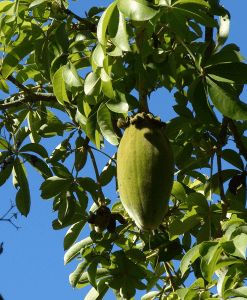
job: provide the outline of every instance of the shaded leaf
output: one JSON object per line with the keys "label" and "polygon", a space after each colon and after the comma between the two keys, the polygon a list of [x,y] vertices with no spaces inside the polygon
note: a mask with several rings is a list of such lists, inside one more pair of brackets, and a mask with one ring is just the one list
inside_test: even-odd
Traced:
{"label": "shaded leaf", "polygon": [[25,216],[27,216],[30,210],[30,194],[26,171],[25,167],[22,161],[18,158],[15,159],[14,166],[15,174],[16,176],[17,186],[19,186],[19,189],[16,195],[16,204],[19,211]]}
{"label": "shaded leaf", "polygon": [[8,53],[3,61],[2,68],[2,73],[3,77],[7,79],[7,78],[15,69],[19,62],[33,50],[33,43],[28,41],[24,41],[17,46],[13,48],[13,50]]}
{"label": "shaded leaf", "polygon": [[210,97],[210,98],[217,109],[224,115],[235,120],[247,120],[247,105],[239,100],[239,98],[235,95],[231,93],[227,90],[222,88],[218,83],[212,81],[211,79],[207,78],[208,89]]}
{"label": "shaded leaf", "polygon": [[57,177],[56,175],[45,180],[42,184],[40,188],[42,192],[41,193],[41,197],[46,200],[48,200],[55,197],[55,196],[59,194],[64,190],[68,189],[68,188],[71,184],[73,182],[73,178],[71,179],[70,177],[69,179]]}
{"label": "shaded leaf", "polygon": [[69,230],[67,232],[64,239],[64,250],[66,250],[72,246],[77,239],[81,231],[84,227],[87,222],[86,218],[85,220],[79,222],[71,226]]}

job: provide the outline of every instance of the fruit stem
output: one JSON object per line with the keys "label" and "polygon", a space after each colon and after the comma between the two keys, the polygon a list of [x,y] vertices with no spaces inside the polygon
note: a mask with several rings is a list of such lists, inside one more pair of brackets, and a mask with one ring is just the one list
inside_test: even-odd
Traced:
{"label": "fruit stem", "polygon": [[[147,96],[148,92],[147,87],[148,86],[147,84],[141,75],[140,73],[138,78],[139,82],[139,100],[140,108],[138,109],[138,113],[143,112],[144,112],[148,113],[149,111],[147,101]],[[144,28],[137,34],[136,38],[137,52],[138,56],[142,54],[141,53],[143,46],[144,42],[148,39],[147,38],[146,28]]]}

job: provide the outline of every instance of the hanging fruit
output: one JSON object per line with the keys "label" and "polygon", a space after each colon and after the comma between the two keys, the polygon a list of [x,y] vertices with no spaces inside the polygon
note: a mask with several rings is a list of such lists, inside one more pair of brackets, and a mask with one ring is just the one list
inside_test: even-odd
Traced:
{"label": "hanging fruit", "polygon": [[117,173],[120,198],[124,207],[129,215],[135,222],[138,227],[143,230],[154,230],[161,224],[168,209],[169,200],[173,184],[174,168],[174,156],[172,148],[163,128],[163,124],[158,117],[154,118],[152,114],[138,113],[132,118],[128,117],[126,122],[123,124],[126,129],[120,143],[117,155]]}

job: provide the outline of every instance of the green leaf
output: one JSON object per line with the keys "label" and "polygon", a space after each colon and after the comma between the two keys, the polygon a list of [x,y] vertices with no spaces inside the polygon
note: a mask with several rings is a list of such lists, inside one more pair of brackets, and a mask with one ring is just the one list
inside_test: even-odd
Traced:
{"label": "green leaf", "polygon": [[14,163],[14,167],[17,184],[19,187],[19,189],[16,195],[16,204],[19,211],[25,216],[27,216],[30,210],[30,202],[31,204],[30,197],[29,185],[28,183],[26,171],[25,167],[22,161],[18,158],[17,157]]}
{"label": "green leaf", "polygon": [[192,102],[193,108],[196,114],[196,117],[204,124],[214,125],[218,124],[217,118],[216,117],[209,103],[205,89],[202,80],[198,78],[192,84],[194,89],[193,90],[193,97]]}
{"label": "green leaf", "polygon": [[118,145],[119,143],[119,139],[116,134],[113,128],[111,118],[111,114],[103,101],[100,106],[97,112],[97,120],[102,134],[107,141],[113,145]]}
{"label": "green leaf", "polygon": [[1,152],[1,163],[0,180],[0,186],[2,186],[7,180],[10,176],[13,168],[13,162],[10,162],[10,164],[5,161],[6,157],[8,153],[9,152],[5,152],[5,155],[3,155],[2,156],[3,152]]}
{"label": "green leaf", "polygon": [[151,7],[150,7],[148,2],[144,0],[119,0],[118,4],[118,8],[121,13],[132,20],[139,21],[145,21],[150,19],[154,17],[158,12],[159,11],[157,11]]}
{"label": "green leaf", "polygon": [[86,238],[72,246],[65,254],[64,257],[64,265],[65,265],[71,261],[80,254],[81,250],[90,246],[93,244],[93,239],[92,241],[91,237],[88,237]]}
{"label": "green leaf", "polygon": [[105,186],[110,183],[113,177],[116,176],[116,167],[111,165],[112,164],[107,164],[102,171],[100,175],[100,180],[101,186]]}
{"label": "green leaf", "polygon": [[46,179],[52,176],[52,173],[50,169],[46,163],[42,160],[36,156],[35,155],[31,155],[27,153],[22,152],[20,155],[22,157],[27,161],[40,173],[42,177]]}
{"label": "green leaf", "polygon": [[65,82],[71,87],[82,87],[83,85],[81,80],[74,65],[73,64],[69,62],[69,63],[64,66],[63,65],[62,72],[62,76]]}
{"label": "green leaf", "polygon": [[79,222],[71,226],[67,232],[64,239],[64,250],[66,250],[72,246],[77,239],[82,230],[87,222],[86,218],[85,220]]}
{"label": "green leaf", "polygon": [[65,84],[65,82],[63,78],[63,68],[66,66],[62,66],[59,70],[57,70],[53,77],[53,89],[54,93],[58,100],[60,104],[64,105],[64,102],[70,102],[67,95]]}
{"label": "green leaf", "polygon": [[203,276],[209,283],[210,281],[211,283],[214,272],[216,264],[219,258],[222,251],[222,247],[216,242],[203,242],[200,246],[199,250],[201,257],[202,255],[201,264],[201,271],[203,275]]}
{"label": "green leaf", "polygon": [[202,8],[198,5],[196,5],[189,3],[184,3],[186,4],[182,4],[177,7],[180,11],[183,14],[187,17],[195,20],[195,22],[207,27],[216,27],[217,25],[217,21],[205,13],[199,8]]}
{"label": "green leaf", "polygon": [[247,239],[247,235],[243,233],[239,234],[241,235],[236,236],[233,240],[235,246],[241,254],[241,258],[244,259],[246,259],[246,253]]}
{"label": "green leaf", "polygon": [[77,172],[78,172],[85,166],[87,159],[88,151],[84,151],[86,150],[83,148],[82,148],[84,143],[84,139],[80,136],[76,139],[75,145],[75,149],[78,149],[75,152],[75,167]]}
{"label": "green leaf", "polygon": [[48,158],[48,154],[46,149],[41,145],[39,144],[30,143],[25,145],[19,150],[20,154],[22,152],[33,152],[39,155],[46,160]]}
{"label": "green leaf", "polygon": [[107,292],[109,288],[108,284],[107,283],[108,278],[105,278],[98,282],[97,286],[97,290],[93,287],[88,293],[84,299],[85,300],[102,300]]}
{"label": "green leaf", "polygon": [[98,186],[92,178],[86,177],[78,177],[76,180],[84,190],[88,191],[96,201],[98,193],[98,191],[97,193],[98,187]]}
{"label": "green leaf", "polygon": [[33,43],[28,41],[24,41],[17,46],[13,48],[13,50],[8,53],[3,62],[2,67],[2,73],[3,77],[7,79],[7,78],[15,69],[19,62],[33,50]]}
{"label": "green leaf", "polygon": [[90,257],[86,259],[85,259],[80,263],[78,265],[75,271],[69,275],[69,281],[73,288],[75,288],[81,276],[84,272],[90,263],[93,258],[94,257]]}
{"label": "green leaf", "polygon": [[117,91],[119,90],[115,90],[116,94],[116,99],[108,101],[105,103],[106,105],[111,111],[119,113],[126,113],[137,108],[139,108],[139,103],[137,99],[135,97],[128,93]]}
{"label": "green leaf", "polygon": [[189,230],[199,223],[202,218],[198,213],[196,209],[194,207],[193,209],[185,214],[182,220],[180,218],[176,218],[170,225],[169,230],[170,239],[173,240]]}
{"label": "green leaf", "polygon": [[69,42],[68,35],[66,31],[66,23],[62,22],[58,27],[56,31],[55,36],[57,43],[58,44],[60,49],[60,53],[66,53],[68,50],[69,46]]}
{"label": "green leaf", "polygon": [[[224,299],[232,298],[233,299],[238,299],[234,297],[235,298],[230,297],[233,296],[244,297],[246,300],[247,296],[247,287],[241,287],[234,289],[230,289],[224,292]],[[241,298],[239,298],[239,300],[243,299]]]}
{"label": "green leaf", "polygon": [[183,40],[188,41],[190,40],[190,31],[188,25],[187,27],[187,22],[186,18],[181,12],[178,8],[174,7],[173,8],[168,10],[167,13],[167,18],[168,22],[170,25],[170,29]]}
{"label": "green leaf", "polygon": [[37,115],[32,111],[31,110],[28,114],[28,125],[31,132],[30,133],[30,139],[32,143],[39,143],[41,138],[37,131],[35,127],[36,122],[35,120]]}
{"label": "green leaf", "polygon": [[240,84],[247,84],[247,64],[240,62],[231,62],[229,63],[223,63],[210,66],[206,68],[205,69],[206,72],[214,79],[221,82],[226,82]]}
{"label": "green leaf", "polygon": [[105,54],[105,50],[101,44],[99,42],[93,51],[92,54],[92,59],[96,65],[96,66],[101,67],[103,67],[103,62],[106,55]]}
{"label": "green leaf", "polygon": [[73,179],[69,178],[71,179],[62,178],[55,176],[54,176],[45,180],[42,184],[40,188],[42,192],[41,193],[41,197],[46,200],[52,199],[53,198],[64,190],[68,189],[71,184],[73,181]]}
{"label": "green leaf", "polygon": [[113,89],[112,82],[111,80],[105,81],[104,82],[102,78],[102,90],[106,97],[110,98],[111,99],[115,99],[115,95]]}
{"label": "green leaf", "polygon": [[99,131],[99,128],[97,122],[97,112],[101,103],[98,103],[98,104],[94,106],[90,113],[89,113],[86,125],[86,131],[87,135],[94,144],[96,144],[99,149],[100,149]]}
{"label": "green leaf", "polygon": [[171,194],[179,200],[183,202],[185,202],[186,198],[186,192],[183,185],[179,182],[178,181],[174,181],[173,186],[171,193]]}
{"label": "green leaf", "polygon": [[224,89],[217,83],[208,78],[207,79],[208,89],[210,97],[215,107],[224,115],[235,120],[247,120],[247,105],[239,100],[239,98],[234,94],[229,92],[228,90]]}
{"label": "green leaf", "polygon": [[199,4],[204,6],[208,8],[212,8],[211,7],[206,1],[202,0],[180,0],[175,2],[176,5],[180,4],[189,3]]}
{"label": "green leaf", "polygon": [[91,95],[98,96],[101,90],[101,80],[100,76],[99,76],[95,73],[94,72],[90,72],[87,76],[84,83],[84,91],[86,95]]}
{"label": "green leaf", "polygon": [[126,23],[124,15],[119,11],[117,7],[115,7],[110,19],[109,23],[108,28],[109,35],[114,45],[123,51],[131,51],[131,49],[129,45],[127,32],[126,27]]}
{"label": "green leaf", "polygon": [[199,249],[200,245],[196,245],[187,252],[183,257],[181,261],[180,268],[182,276],[184,275],[191,262],[193,262],[198,258],[200,254],[199,253]]}
{"label": "green leaf", "polygon": [[203,194],[199,193],[192,193],[188,195],[186,201],[188,204],[188,206],[189,208],[193,206],[204,207],[202,208],[206,211],[209,211],[209,206],[205,196]]}
{"label": "green leaf", "polygon": [[[219,185],[218,177],[218,173],[216,173],[210,177],[204,187],[204,194],[206,198],[208,198],[211,190],[211,193],[218,193]],[[230,179],[234,176],[239,174],[239,171],[234,169],[225,169],[227,170],[222,170],[222,181],[223,183]]]}
{"label": "green leaf", "polygon": [[231,164],[236,167],[243,171],[244,169],[244,165],[242,160],[238,153],[232,149],[226,149],[222,151],[221,156],[223,159]]}
{"label": "green leaf", "polygon": [[97,257],[95,257],[90,264],[90,266],[88,268],[87,272],[89,283],[97,290],[96,274],[97,270],[97,266],[99,262],[99,258]]}
{"label": "green leaf", "polygon": [[205,67],[225,63],[231,63],[235,62],[246,61],[246,59],[238,52],[234,50],[225,51],[223,50],[211,56],[206,62]]}
{"label": "green leaf", "polygon": [[105,46],[107,42],[106,32],[110,19],[111,16],[114,9],[118,2],[118,0],[116,1],[114,1],[105,11],[101,17],[98,23],[97,30],[97,37],[100,43]]}

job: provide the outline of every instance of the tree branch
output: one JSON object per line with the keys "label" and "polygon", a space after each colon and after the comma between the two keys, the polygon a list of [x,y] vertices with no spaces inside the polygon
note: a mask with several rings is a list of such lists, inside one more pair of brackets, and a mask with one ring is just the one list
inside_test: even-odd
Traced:
{"label": "tree branch", "polygon": [[[56,96],[52,93],[46,93],[34,92],[36,93],[31,93],[27,95],[19,94],[13,95],[9,97],[4,100],[0,101],[0,110],[8,109],[9,108],[13,107],[17,107],[29,102],[34,103],[38,101],[56,102],[57,100]],[[15,96],[16,98],[18,95],[19,97],[23,96],[23,98],[15,100]]]}
{"label": "tree branch", "polygon": [[[221,216],[221,220],[222,222],[226,218],[229,205],[229,204],[225,196],[223,184],[222,173],[221,154],[222,148],[227,142],[227,127],[230,119],[224,116],[223,119],[221,129],[217,140],[216,145],[214,148],[216,153],[217,159],[218,179],[220,193],[222,210]],[[216,237],[218,237],[222,236],[222,229],[220,224],[219,228],[216,233]]]}
{"label": "tree branch", "polygon": [[101,186],[100,177],[97,166],[92,150],[88,146],[87,150],[89,153],[91,157],[92,162],[94,167],[95,172],[97,181],[99,195],[98,198],[99,207],[100,206],[104,205],[105,201],[104,202],[104,197],[103,192]]}
{"label": "tree branch", "polygon": [[243,143],[239,134],[237,130],[237,128],[232,119],[229,119],[229,125],[230,129],[232,132],[234,139],[235,142],[237,147],[240,151],[240,152],[244,157],[247,162],[247,150]]}

